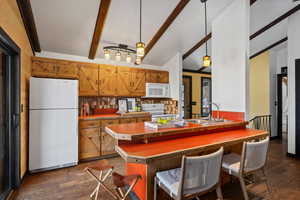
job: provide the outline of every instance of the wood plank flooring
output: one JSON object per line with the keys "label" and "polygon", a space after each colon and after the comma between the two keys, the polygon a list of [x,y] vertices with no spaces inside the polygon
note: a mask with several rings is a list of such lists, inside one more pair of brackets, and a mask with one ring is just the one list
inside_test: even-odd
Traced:
{"label": "wood plank flooring", "polygon": [[[89,195],[93,190],[96,184],[92,178],[83,172],[83,169],[91,163],[84,163],[74,167],[31,175],[27,175],[24,179],[23,183],[16,196],[15,200],[58,200],[62,199],[67,200],[72,200],[76,199],[83,200],[89,199]],[[250,194],[251,199],[293,200],[300,200],[300,160],[286,157],[286,145],[281,143],[281,141],[276,140],[271,142],[271,146],[267,168],[267,176],[272,188],[272,195],[267,194],[265,185],[261,183],[247,186]],[[238,180],[233,182],[222,187],[223,191],[224,199],[229,200],[241,200],[243,199]],[[115,166],[117,172],[123,173],[124,169],[124,161],[120,158],[109,159],[111,164]],[[201,200],[209,200],[216,199],[216,195],[212,193],[201,198]],[[110,200],[111,198],[106,192],[102,191],[99,199]],[[110,180],[107,184],[111,185]]]}

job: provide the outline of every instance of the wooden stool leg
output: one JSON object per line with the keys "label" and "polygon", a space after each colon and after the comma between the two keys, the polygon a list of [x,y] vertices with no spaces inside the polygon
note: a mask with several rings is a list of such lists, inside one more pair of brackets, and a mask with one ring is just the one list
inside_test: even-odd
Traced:
{"label": "wooden stool leg", "polygon": [[218,200],[223,200],[222,189],[221,191],[221,186],[219,183],[216,189],[216,193],[217,193]]}

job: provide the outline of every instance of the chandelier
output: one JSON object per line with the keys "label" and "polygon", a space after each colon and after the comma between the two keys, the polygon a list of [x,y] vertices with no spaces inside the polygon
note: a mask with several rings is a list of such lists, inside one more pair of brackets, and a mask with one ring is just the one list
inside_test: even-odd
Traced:
{"label": "chandelier", "polygon": [[120,44],[116,45],[107,46],[103,48],[104,54],[105,59],[109,60],[113,54],[115,56],[115,60],[117,61],[121,61],[122,59],[122,58],[126,57],[126,61],[127,63],[131,63],[132,59],[132,57],[136,54],[136,50],[135,50],[131,48],[127,46],[129,45]]}

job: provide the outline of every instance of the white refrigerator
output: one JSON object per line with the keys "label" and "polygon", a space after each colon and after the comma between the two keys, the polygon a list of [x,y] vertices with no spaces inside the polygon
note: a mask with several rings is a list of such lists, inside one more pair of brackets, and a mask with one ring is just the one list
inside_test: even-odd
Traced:
{"label": "white refrigerator", "polygon": [[31,173],[75,165],[78,163],[78,80],[73,80],[38,78],[31,77],[30,82],[29,112],[30,117],[29,122],[29,170]]}

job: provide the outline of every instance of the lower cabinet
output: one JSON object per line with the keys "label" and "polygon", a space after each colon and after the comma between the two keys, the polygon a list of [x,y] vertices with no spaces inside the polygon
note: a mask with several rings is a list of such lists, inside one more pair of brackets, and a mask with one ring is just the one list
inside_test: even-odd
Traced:
{"label": "lower cabinet", "polygon": [[105,127],[111,125],[116,124],[137,123],[135,122],[151,121],[151,116],[142,116],[138,117],[122,118],[114,119],[84,120],[80,120],[79,125],[79,160],[86,160],[99,158],[102,156],[112,155],[116,154],[116,153],[114,148],[118,141],[105,132]]}

